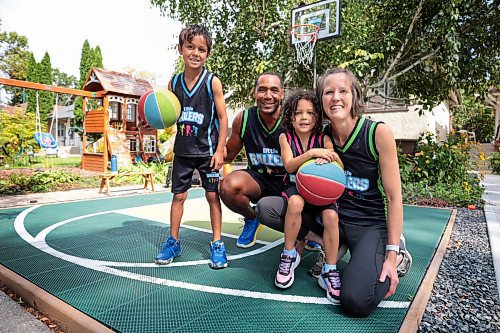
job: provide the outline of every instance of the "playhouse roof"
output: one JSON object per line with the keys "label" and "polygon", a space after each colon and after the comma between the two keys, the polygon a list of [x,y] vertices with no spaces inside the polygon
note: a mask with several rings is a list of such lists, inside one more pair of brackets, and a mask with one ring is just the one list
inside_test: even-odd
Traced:
{"label": "playhouse roof", "polygon": [[145,93],[154,89],[146,80],[135,78],[129,74],[93,67],[85,83],[83,90],[90,91],[97,91],[104,90],[108,93],[115,93],[139,97]]}

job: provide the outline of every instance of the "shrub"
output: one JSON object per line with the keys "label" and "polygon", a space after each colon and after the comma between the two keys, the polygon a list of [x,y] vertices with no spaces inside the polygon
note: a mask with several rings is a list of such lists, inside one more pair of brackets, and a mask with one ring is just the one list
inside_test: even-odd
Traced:
{"label": "shrub", "polygon": [[493,173],[500,174],[500,153],[496,152],[489,156],[488,159],[490,163],[490,166],[493,172]]}
{"label": "shrub", "polygon": [[12,173],[7,177],[3,179],[0,179],[0,194],[9,195],[42,192],[46,192],[56,190],[59,186],[73,183],[80,180],[79,176],[60,170],[48,170],[30,175],[25,173]]}

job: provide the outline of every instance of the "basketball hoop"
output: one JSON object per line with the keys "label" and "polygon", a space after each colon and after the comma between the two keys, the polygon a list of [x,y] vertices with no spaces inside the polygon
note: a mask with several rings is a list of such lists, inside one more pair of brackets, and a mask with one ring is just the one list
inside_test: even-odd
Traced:
{"label": "basketball hoop", "polygon": [[314,48],[318,38],[318,34],[321,28],[316,25],[312,24],[299,24],[293,26],[290,31],[292,38],[292,42],[296,50],[296,55],[298,63],[305,65],[308,65],[312,63],[314,55]]}

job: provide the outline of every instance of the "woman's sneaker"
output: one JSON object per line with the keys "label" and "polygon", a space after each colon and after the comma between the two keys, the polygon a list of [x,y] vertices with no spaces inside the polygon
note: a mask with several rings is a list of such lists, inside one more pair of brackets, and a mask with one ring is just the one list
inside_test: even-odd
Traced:
{"label": "woman's sneaker", "polygon": [[397,267],[397,272],[399,277],[402,277],[406,275],[409,271],[412,265],[412,257],[407,248],[406,247],[406,241],[404,235],[401,235],[400,244],[400,254],[402,255],[402,259],[399,263]]}
{"label": "woman's sneaker", "polygon": [[309,272],[313,277],[318,278],[321,274],[322,269],[325,262],[325,255],[323,250],[320,250],[320,251],[316,260],[316,261],[310,269]]}
{"label": "woman's sneaker", "polygon": [[226,255],[226,250],[224,242],[220,240],[218,240],[210,244],[210,260],[209,264],[211,268],[215,269],[219,269],[224,268],[228,266],[228,263]]}
{"label": "woman's sneaker", "polygon": [[329,301],[334,304],[340,304],[340,290],[341,286],[340,273],[335,270],[330,270],[330,271],[322,273],[318,279],[318,283],[326,292],[326,296]]}
{"label": "woman's sneaker", "polygon": [[297,252],[297,256],[290,256],[282,253],[280,257],[280,262],[278,270],[276,276],[275,281],[275,285],[279,288],[284,289],[289,288],[293,284],[294,280],[294,270],[300,262],[300,256]]}
{"label": "woman's sneaker", "polygon": [[177,257],[181,255],[182,251],[180,241],[175,239],[174,237],[170,236],[164,244],[162,248],[158,254],[155,258],[155,263],[161,265],[165,265],[170,263]]}

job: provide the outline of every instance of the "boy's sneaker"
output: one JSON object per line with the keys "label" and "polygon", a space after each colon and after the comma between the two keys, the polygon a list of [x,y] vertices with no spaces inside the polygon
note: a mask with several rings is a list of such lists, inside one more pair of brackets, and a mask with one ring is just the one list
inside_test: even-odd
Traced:
{"label": "boy's sneaker", "polygon": [[334,304],[340,304],[340,292],[341,284],[340,275],[338,271],[334,270],[330,270],[330,271],[322,273],[318,280],[318,284],[326,291],[326,296],[329,301]]}
{"label": "boy's sneaker", "polygon": [[402,277],[407,274],[411,267],[412,263],[412,258],[409,252],[406,247],[406,242],[405,238],[402,234],[401,236],[400,243],[400,254],[402,255],[402,259],[400,263],[398,264],[397,268],[397,272],[399,277]]}
{"label": "boy's sneaker", "polygon": [[165,265],[171,263],[173,259],[181,255],[182,251],[180,241],[175,239],[174,237],[170,236],[164,244],[162,248],[158,254],[155,259],[155,264]]}
{"label": "boy's sneaker", "polygon": [[319,243],[312,241],[308,240],[306,243],[305,248],[306,249],[310,251],[321,251],[321,245]]}
{"label": "boy's sneaker", "polygon": [[244,225],[243,230],[240,236],[238,237],[236,245],[241,248],[248,248],[254,245],[256,241],[257,235],[262,227],[260,223],[257,218],[252,219],[248,219],[244,218]]}
{"label": "boy's sneaker", "polygon": [[226,250],[224,242],[220,240],[211,243],[210,248],[210,260],[209,264],[211,268],[215,269],[219,269],[224,268],[228,266],[228,263],[226,255]]}
{"label": "boy's sneaker", "polygon": [[290,256],[282,253],[280,257],[280,262],[278,270],[276,276],[275,280],[275,284],[278,288],[285,289],[289,287],[293,284],[294,280],[294,270],[300,262],[300,256],[297,252],[297,256]]}

